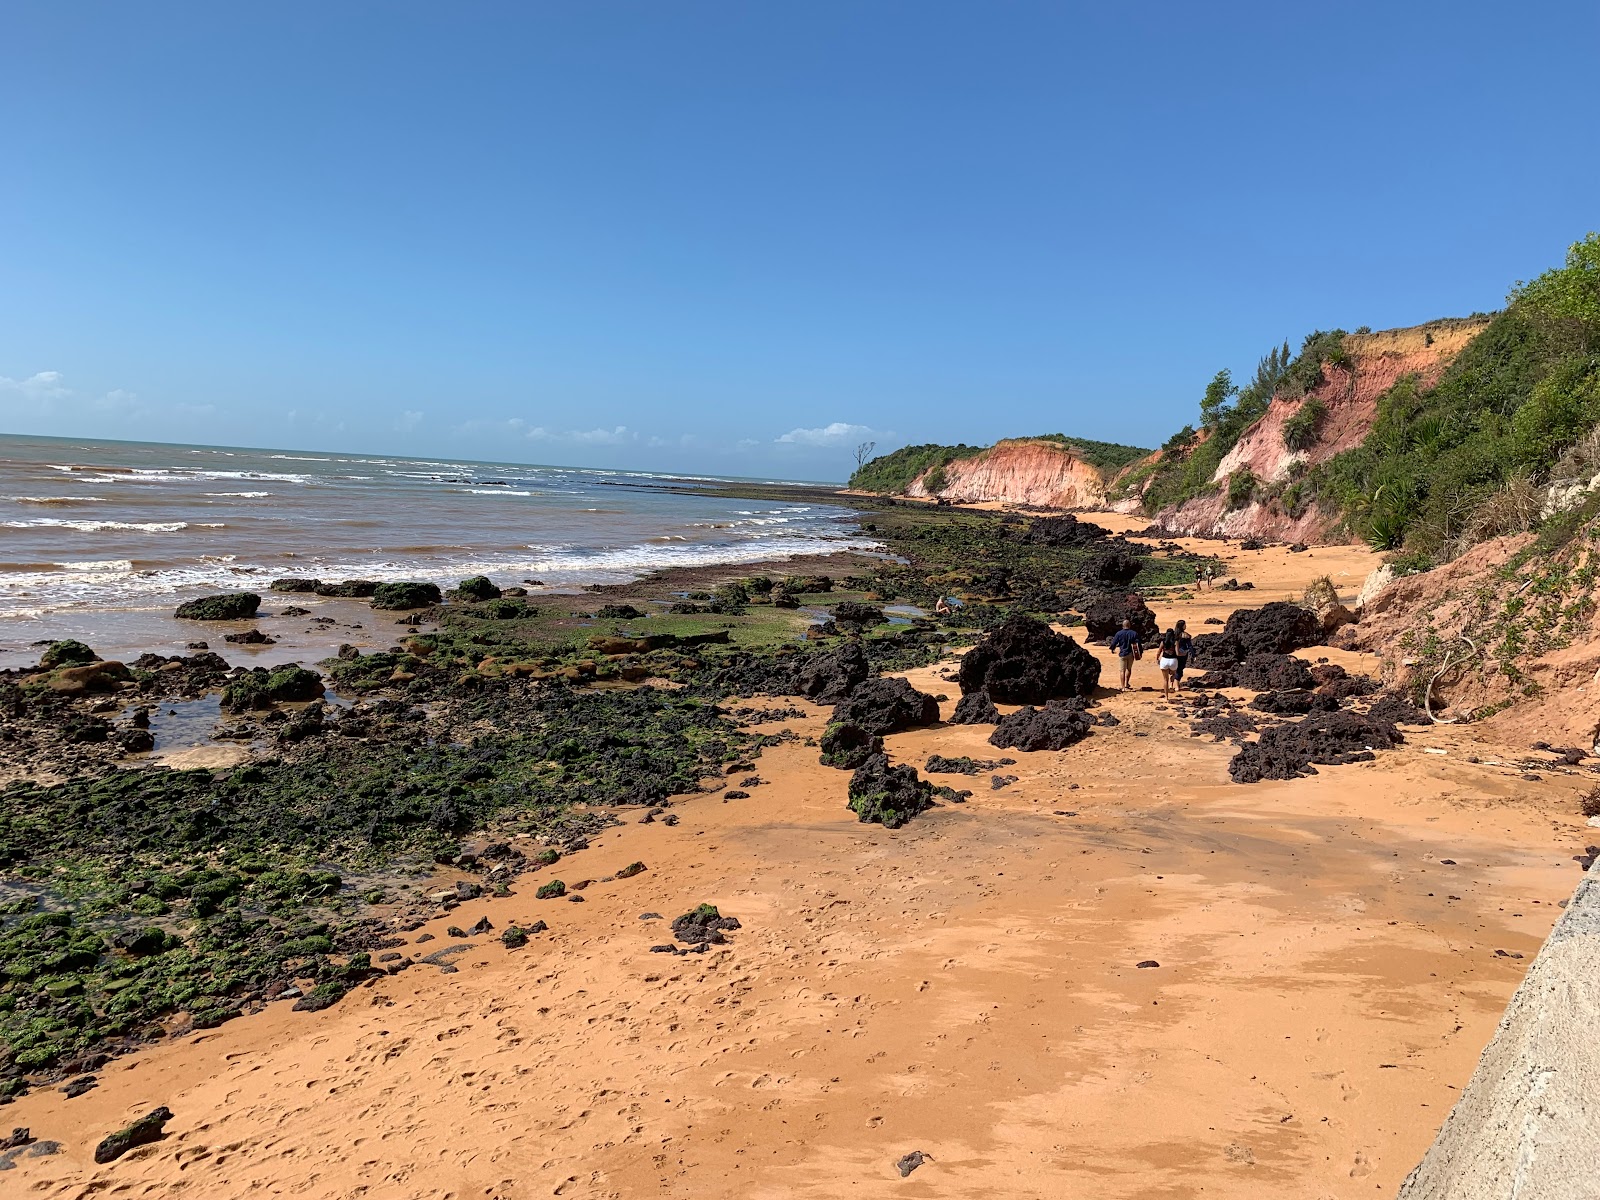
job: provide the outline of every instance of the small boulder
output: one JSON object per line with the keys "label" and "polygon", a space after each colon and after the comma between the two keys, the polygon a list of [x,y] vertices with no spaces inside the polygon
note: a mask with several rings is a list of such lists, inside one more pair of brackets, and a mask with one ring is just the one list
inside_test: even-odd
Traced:
{"label": "small boulder", "polygon": [[71,639],[65,639],[50,643],[41,655],[39,664],[40,670],[52,670],[60,667],[77,666],[99,661],[100,656],[84,643]]}
{"label": "small boulder", "polygon": [[259,607],[261,597],[252,591],[211,595],[198,598],[179,605],[175,612],[177,618],[193,620],[244,620],[254,618]]}
{"label": "small boulder", "polygon": [[915,769],[908,765],[891,766],[884,754],[876,754],[869,758],[852,775],[848,790],[848,805],[862,823],[877,822],[889,828],[897,828],[932,805],[933,785],[919,778]]}
{"label": "small boulder", "polygon": [[836,705],[832,718],[833,723],[854,725],[873,735],[885,735],[916,727],[934,724],[939,720],[939,704],[932,696],[914,689],[904,678],[884,677],[867,680],[858,685],[845,700]]}
{"label": "small boulder", "polygon": [[1025,751],[1060,750],[1074,744],[1088,736],[1094,724],[1093,720],[1084,710],[1081,702],[1056,700],[1039,709],[1027,706],[1002,718],[989,738],[989,743],[999,748],[1014,748]]}
{"label": "small boulder", "polygon": [[414,581],[402,581],[377,584],[371,596],[371,607],[381,610],[407,610],[427,607],[438,604],[442,599],[439,587],[433,583]]}
{"label": "small boulder", "polygon": [[462,580],[453,593],[453,598],[475,601],[482,601],[501,598],[501,589],[485,576],[475,575]]}
{"label": "small boulder", "polygon": [[858,725],[846,722],[833,722],[828,725],[820,739],[821,753],[820,761],[825,765],[853,771],[875,754],[881,754],[883,749],[882,737],[867,732]]}
{"label": "small boulder", "polygon": [[963,694],[984,691],[992,700],[1002,703],[1031,704],[1043,703],[1054,698],[1088,695],[1097,687],[1101,668],[1099,661],[1072,638],[1056,632],[1044,623],[1021,614],[1013,614],[964,655],[959,668],[958,682]]}
{"label": "small boulder", "polygon": [[160,1140],[163,1136],[165,1124],[172,1119],[173,1115],[170,1109],[160,1106],[126,1127],[105,1137],[94,1149],[94,1162],[102,1165],[112,1162],[134,1148]]}
{"label": "small boulder", "polygon": [[963,695],[957,703],[950,719],[950,724],[995,724],[1001,720],[1001,715],[986,691],[980,690]]}

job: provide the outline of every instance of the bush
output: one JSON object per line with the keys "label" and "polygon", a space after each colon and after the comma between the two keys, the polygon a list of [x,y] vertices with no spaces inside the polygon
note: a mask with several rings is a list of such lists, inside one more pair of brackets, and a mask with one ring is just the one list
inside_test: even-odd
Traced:
{"label": "bush", "polygon": [[1305,400],[1297,411],[1285,421],[1282,432],[1285,448],[1296,451],[1307,450],[1315,443],[1321,424],[1327,413],[1327,407],[1321,400],[1312,397]]}
{"label": "bush", "polygon": [[948,484],[944,463],[934,467],[923,476],[923,488],[929,495],[936,495],[943,492]]}
{"label": "bush", "polygon": [[923,444],[903,448],[870,460],[851,475],[848,485],[854,489],[882,494],[900,494],[905,492],[912,482],[932,468],[944,466],[956,460],[974,456],[988,448],[980,446]]}
{"label": "bush", "polygon": [[1248,468],[1240,468],[1229,475],[1227,493],[1228,508],[1240,508],[1252,499],[1259,481]]}

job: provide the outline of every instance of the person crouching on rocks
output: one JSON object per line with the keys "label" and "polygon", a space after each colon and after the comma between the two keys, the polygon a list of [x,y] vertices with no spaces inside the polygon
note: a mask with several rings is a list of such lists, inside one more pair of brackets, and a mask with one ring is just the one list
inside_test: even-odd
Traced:
{"label": "person crouching on rocks", "polygon": [[1124,619],[1121,629],[1110,638],[1109,647],[1119,657],[1121,690],[1130,690],[1132,685],[1131,679],[1132,667],[1135,660],[1142,656],[1142,647],[1138,633],[1133,627],[1131,619]]}

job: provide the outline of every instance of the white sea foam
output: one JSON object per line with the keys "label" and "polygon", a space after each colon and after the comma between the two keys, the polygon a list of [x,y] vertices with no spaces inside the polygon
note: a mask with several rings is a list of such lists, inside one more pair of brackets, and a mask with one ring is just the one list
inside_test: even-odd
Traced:
{"label": "white sea foam", "polygon": [[80,503],[87,503],[106,502],[108,498],[95,496],[13,496],[12,500],[19,503],[28,503],[46,505],[68,505]]}
{"label": "white sea foam", "polygon": [[210,492],[204,493],[207,497],[222,498],[262,498],[271,497],[273,493],[266,491],[241,491],[239,492]]}
{"label": "white sea foam", "polygon": [[6,527],[22,529],[48,527],[67,528],[86,533],[95,533],[110,530],[162,533],[178,532],[189,527],[187,522],[133,522],[78,520],[67,520],[55,518],[37,518],[32,520],[3,522]]}
{"label": "white sea foam", "polygon": [[468,494],[479,495],[496,495],[526,497],[534,495],[532,491],[493,487],[495,488],[476,488],[464,489]]}

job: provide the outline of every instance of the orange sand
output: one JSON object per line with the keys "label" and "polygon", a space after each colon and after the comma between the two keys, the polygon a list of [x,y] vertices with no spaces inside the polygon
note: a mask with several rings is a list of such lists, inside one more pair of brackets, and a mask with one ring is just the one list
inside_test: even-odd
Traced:
{"label": "orange sand", "polygon": [[[1194,738],[1152,691],[1106,700],[1123,722],[1060,754],[993,750],[984,727],[933,728],[889,738],[892,756],[920,767],[928,752],[1017,758],[1015,785],[991,792],[987,777],[934,776],[975,793],[895,831],[858,824],[845,808],[846,773],[818,766],[816,749],[790,742],[764,754],[750,800],[682,799],[679,826],[627,822],[554,870],[569,883],[643,859],[646,874],[588,888],[584,904],[534,900],[531,875],[513,898],[470,903],[428,926],[444,947],[446,924],[550,922],[551,930],[517,952],[481,937],[449,975],[425,965],[357,991],[323,1014],[291,1013],[288,1004],[108,1065],[99,1088],[76,1100],[41,1091],[9,1107],[7,1120],[66,1147],[2,1177],[9,1195],[404,1197],[1028,1197],[1369,1197],[1390,1194],[1432,1138],[1577,876],[1579,776],[1548,769],[1535,784],[1460,727],[1416,731],[1403,749],[1297,782],[1234,786],[1225,773],[1232,747]],[[1353,595],[1372,556],[1345,548],[1228,553],[1257,590],[1156,607],[1191,621],[1293,593],[1324,570]],[[669,918],[704,900],[744,922],[731,944],[691,958],[652,954]],[[91,1162],[97,1139],[159,1103],[174,1110],[168,1138],[103,1168]],[[956,696],[945,665],[908,674],[919,687]],[[808,706],[808,718],[772,726],[817,735],[826,713]],[[931,1159],[903,1180],[893,1163],[915,1149]],[[1157,682],[1150,657],[1135,679]]]}

